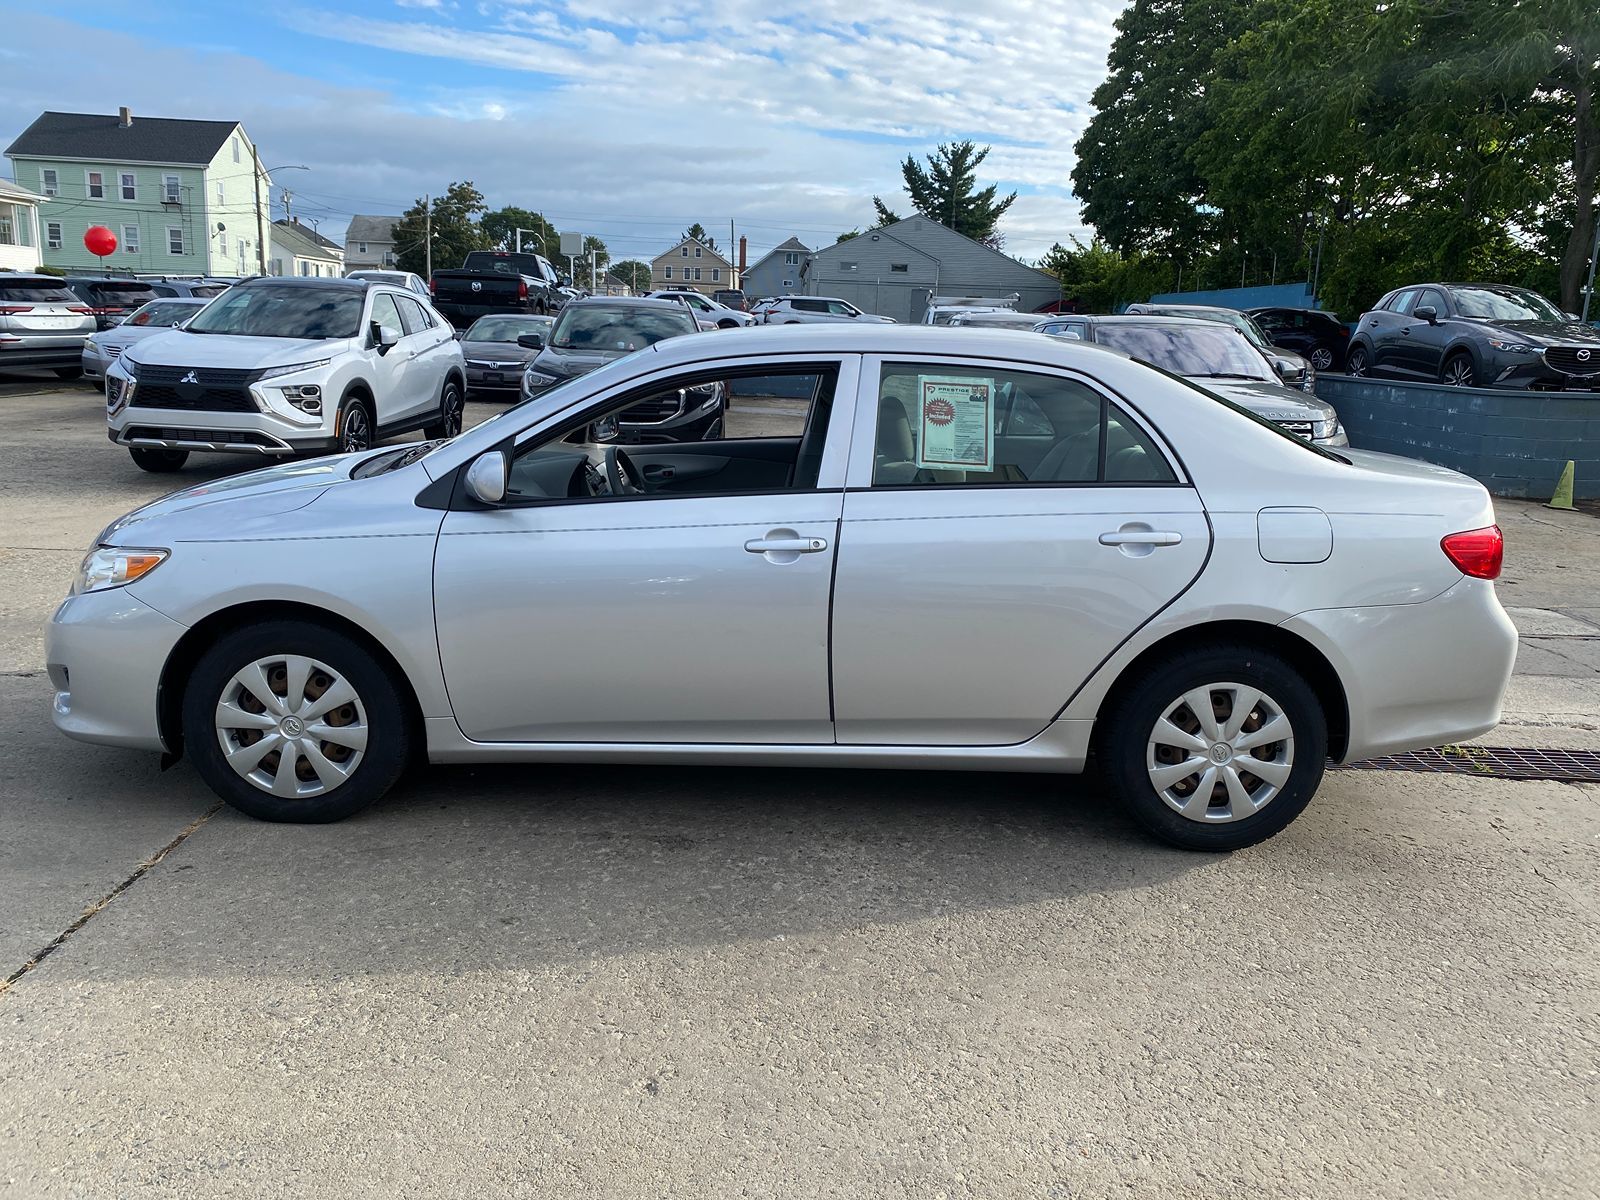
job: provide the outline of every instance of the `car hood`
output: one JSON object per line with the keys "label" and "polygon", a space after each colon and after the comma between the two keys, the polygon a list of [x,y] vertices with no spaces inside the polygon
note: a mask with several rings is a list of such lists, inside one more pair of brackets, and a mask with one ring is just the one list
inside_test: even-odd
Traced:
{"label": "car hood", "polygon": [[626,349],[606,350],[590,347],[581,350],[560,348],[548,346],[538,353],[532,364],[540,370],[564,377],[580,376],[635,351]]}
{"label": "car hood", "polygon": [[287,463],[211,481],[177,491],[134,510],[113,522],[100,533],[96,544],[123,545],[161,544],[169,541],[204,540],[223,532],[231,539],[249,538],[258,524],[265,535],[273,531],[273,517],[305,507],[320,496],[329,485],[349,481],[351,470],[366,457],[390,451],[390,446],[379,450]]}
{"label": "car hood", "polygon": [[469,359],[499,362],[521,365],[530,362],[539,352],[527,349],[514,343],[470,341],[463,340],[460,344],[463,355]]}
{"label": "car hood", "polygon": [[135,361],[140,364],[171,366],[257,369],[289,365],[334,357],[351,349],[355,339],[297,339],[218,334],[198,334],[175,329],[167,329],[141,341]]}
{"label": "car hood", "polygon": [[1265,381],[1195,378],[1193,382],[1209,391],[1214,392],[1264,418],[1276,421],[1328,420],[1336,416],[1336,410],[1329,404],[1306,392]]}
{"label": "car hood", "polygon": [[125,347],[135,342],[149,339],[154,336],[171,332],[171,326],[131,326],[123,324],[92,335],[89,340],[101,347],[106,348],[116,346]]}
{"label": "car hood", "polygon": [[1508,332],[1540,346],[1567,345],[1600,346],[1600,330],[1582,323],[1541,320],[1510,321],[1464,318],[1491,330]]}

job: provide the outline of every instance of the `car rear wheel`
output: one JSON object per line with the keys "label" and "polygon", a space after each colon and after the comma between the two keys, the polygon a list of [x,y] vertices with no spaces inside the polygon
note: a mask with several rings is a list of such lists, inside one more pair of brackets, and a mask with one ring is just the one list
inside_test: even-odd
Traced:
{"label": "car rear wheel", "polygon": [[365,401],[359,398],[347,399],[340,426],[339,443],[341,452],[354,452],[370,449],[374,442],[371,415]]}
{"label": "car rear wheel", "polygon": [[411,727],[396,682],[366,649],[341,633],[311,623],[279,620],[260,623],[225,636],[204,653],[191,674],[182,705],[185,746],[203,779],[227,804],[262,820],[315,823],[340,820],[384,796],[401,774],[411,752]]}
{"label": "car rear wheel", "polygon": [[52,369],[57,378],[63,380],[74,380],[78,379],[83,375],[83,371],[81,367],[62,367]]}
{"label": "car rear wheel", "polygon": [[1474,370],[1471,357],[1464,353],[1459,353],[1446,360],[1441,369],[1441,382],[1447,386],[1461,387],[1474,386]]}
{"label": "car rear wheel", "polygon": [[184,466],[190,453],[185,450],[154,448],[130,448],[130,455],[134,463],[143,470],[152,473],[169,473],[178,471]]}
{"label": "car rear wheel", "polygon": [[1369,372],[1369,357],[1367,349],[1361,345],[1355,345],[1350,348],[1347,358],[1345,373],[1352,376],[1361,377],[1367,376]]}
{"label": "car rear wheel", "polygon": [[425,427],[424,436],[430,440],[452,438],[458,436],[462,430],[464,406],[462,389],[453,377],[446,380],[441,396],[439,420]]}
{"label": "car rear wheel", "polygon": [[1109,782],[1139,823],[1162,840],[1189,849],[1224,851],[1251,846],[1280,832],[1306,807],[1321,781],[1327,753],[1327,720],[1315,692],[1295,668],[1276,655],[1242,644],[1222,644],[1181,653],[1154,666],[1126,686],[1105,716],[1104,762]]}
{"label": "car rear wheel", "polygon": [[1335,361],[1335,355],[1331,347],[1320,345],[1312,348],[1308,357],[1313,368],[1320,372],[1326,372],[1331,370]]}

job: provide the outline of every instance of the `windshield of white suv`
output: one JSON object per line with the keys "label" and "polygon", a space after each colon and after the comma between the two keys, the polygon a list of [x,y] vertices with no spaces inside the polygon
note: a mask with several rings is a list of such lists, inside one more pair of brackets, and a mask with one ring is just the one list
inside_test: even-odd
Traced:
{"label": "windshield of white suv", "polygon": [[169,327],[193,315],[204,307],[205,301],[169,299],[147,303],[131,315],[125,323],[129,327]]}
{"label": "windshield of white suv", "polygon": [[358,334],[365,296],[364,291],[349,287],[306,287],[271,285],[233,287],[185,327],[191,333],[302,339],[352,338]]}
{"label": "windshield of white suv", "polygon": [[1241,334],[1221,325],[1209,326],[1197,322],[1183,325],[1106,323],[1095,327],[1095,342],[1119,350],[1134,358],[1178,375],[1199,378],[1238,378],[1276,382],[1276,378],[1260,355],[1253,350]]}
{"label": "windshield of white suv", "polygon": [[637,350],[667,338],[698,331],[691,316],[686,311],[658,310],[632,306],[566,306],[557,319],[549,344],[557,349],[589,349],[608,352]]}
{"label": "windshield of white suv", "polygon": [[1500,321],[1520,321],[1529,320],[1566,322],[1567,318],[1565,314],[1537,293],[1509,288],[1469,287],[1452,287],[1450,291],[1459,316],[1464,317]]}

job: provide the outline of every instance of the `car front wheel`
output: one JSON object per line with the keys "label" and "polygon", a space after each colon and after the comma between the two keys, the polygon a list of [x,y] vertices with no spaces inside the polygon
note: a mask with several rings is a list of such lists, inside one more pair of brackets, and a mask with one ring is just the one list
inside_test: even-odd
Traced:
{"label": "car front wheel", "polygon": [[1279,833],[1306,807],[1322,780],[1327,752],[1327,720],[1314,690],[1294,667],[1274,654],[1240,644],[1223,644],[1184,652],[1160,662],[1129,683],[1105,717],[1104,752],[1108,779],[1137,821],[1157,837],[1185,849],[1224,851],[1247,847]]}
{"label": "car front wheel", "polygon": [[1345,373],[1351,376],[1364,377],[1369,374],[1370,366],[1370,361],[1367,349],[1361,345],[1355,345],[1350,348],[1347,358]]}
{"label": "car front wheel", "polygon": [[1309,360],[1313,368],[1320,372],[1327,372],[1332,370],[1335,360],[1334,350],[1327,346],[1316,346],[1309,352]]}
{"label": "car front wheel", "polygon": [[371,415],[365,402],[360,399],[351,399],[346,404],[340,427],[339,444],[341,452],[356,452],[370,449],[374,443]]}
{"label": "car front wheel", "polygon": [[267,821],[318,823],[343,819],[383,797],[400,775],[411,751],[411,725],[396,682],[365,648],[341,633],[308,622],[266,621],[224,636],[202,655],[191,674],[182,701],[184,745],[203,779],[228,805]]}
{"label": "car front wheel", "polygon": [[1440,379],[1445,386],[1464,387],[1474,386],[1474,370],[1471,358],[1466,354],[1455,354],[1443,364]]}
{"label": "car front wheel", "polygon": [[130,455],[135,465],[145,471],[153,473],[167,473],[176,472],[184,466],[190,453],[185,450],[154,448],[130,448]]}

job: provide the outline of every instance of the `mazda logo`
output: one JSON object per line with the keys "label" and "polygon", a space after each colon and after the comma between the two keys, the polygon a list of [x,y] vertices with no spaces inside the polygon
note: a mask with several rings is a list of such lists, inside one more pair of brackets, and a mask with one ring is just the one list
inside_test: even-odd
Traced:
{"label": "mazda logo", "polygon": [[1581,349],[1577,351],[1577,357],[1579,361],[1588,362],[1591,358],[1592,352],[1588,349]]}
{"label": "mazda logo", "polygon": [[482,282],[473,281],[470,286],[472,292],[481,292],[482,288]]}
{"label": "mazda logo", "polygon": [[179,383],[184,384],[198,384],[199,382],[196,371],[192,370],[180,378]]}

